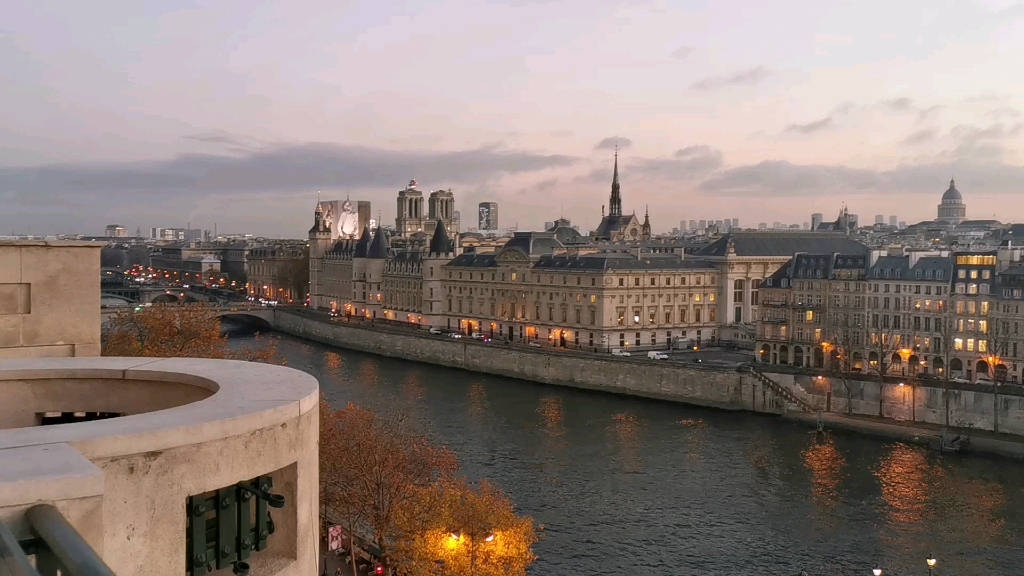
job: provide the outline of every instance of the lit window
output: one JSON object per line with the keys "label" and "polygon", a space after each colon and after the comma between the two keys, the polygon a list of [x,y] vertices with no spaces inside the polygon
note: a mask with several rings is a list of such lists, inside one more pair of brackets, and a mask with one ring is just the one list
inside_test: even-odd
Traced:
{"label": "lit window", "polygon": [[814,318],[814,311],[808,310],[805,314],[805,318],[806,322],[813,322]]}
{"label": "lit window", "polygon": [[961,338],[955,338],[954,341],[954,349],[957,351],[962,351],[964,348],[963,343],[963,339]]}
{"label": "lit window", "polygon": [[987,340],[982,339],[978,339],[978,352],[983,353],[987,352]]}
{"label": "lit window", "polygon": [[974,351],[975,346],[975,340],[972,338],[968,338],[967,341],[967,351],[972,352]]}

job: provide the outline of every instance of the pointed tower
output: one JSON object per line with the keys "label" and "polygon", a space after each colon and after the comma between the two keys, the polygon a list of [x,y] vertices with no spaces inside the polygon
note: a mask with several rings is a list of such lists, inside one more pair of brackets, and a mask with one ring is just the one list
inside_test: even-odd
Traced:
{"label": "pointed tower", "polygon": [[609,216],[622,216],[622,206],[617,159],[617,144],[616,146],[614,163],[613,178],[609,206]]}
{"label": "pointed tower", "polygon": [[331,232],[324,225],[322,204],[318,198],[314,214],[314,223],[308,233],[309,245],[309,279],[310,307],[316,309],[329,306],[325,295],[325,287],[322,286],[321,275],[324,259],[327,252],[331,247]]}
{"label": "pointed tower", "polygon": [[644,221],[642,225],[642,237],[644,241],[650,240],[651,236],[651,227],[649,217],[649,207],[645,205],[645,216]]}

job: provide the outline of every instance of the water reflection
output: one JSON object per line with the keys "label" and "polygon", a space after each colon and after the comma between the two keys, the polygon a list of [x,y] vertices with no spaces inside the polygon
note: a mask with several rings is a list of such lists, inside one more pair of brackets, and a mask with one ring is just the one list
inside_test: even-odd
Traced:
{"label": "water reflection", "polygon": [[641,449],[643,445],[642,433],[643,423],[634,414],[626,413],[619,413],[612,416],[612,424],[608,427],[613,433],[613,440],[623,471],[631,473],[639,473],[643,471],[643,461],[641,455]]}
{"label": "water reflection", "polygon": [[843,477],[843,471],[846,464],[845,459],[838,449],[831,435],[827,435],[822,438],[817,438],[801,454],[804,465],[811,473],[812,489],[812,501],[816,506],[830,509],[835,507],[839,500],[839,487]]}
{"label": "water reflection", "polygon": [[509,493],[518,509],[550,527],[536,549],[540,558],[529,573],[544,576],[702,574],[717,576],[794,575],[804,571],[813,576],[869,574],[876,561],[889,574],[926,574],[923,559],[931,553],[940,559],[940,575],[1018,576],[1024,539],[1024,493],[1019,482],[1024,464],[973,457],[942,457],[922,448],[878,441],[850,434],[825,435],[820,442],[806,428],[781,419],[695,409],[677,405],[544,386],[348,352],[281,337],[278,349],[293,367],[313,372],[330,401],[340,407],[350,400],[376,410],[401,410],[458,455],[463,472],[472,479],[487,477]]}
{"label": "water reflection", "polygon": [[883,500],[886,505],[884,512],[890,523],[902,530],[920,530],[931,494],[930,480],[937,472],[929,463],[924,448],[900,444],[890,444],[888,453],[884,455],[875,470],[875,475],[881,486]]}

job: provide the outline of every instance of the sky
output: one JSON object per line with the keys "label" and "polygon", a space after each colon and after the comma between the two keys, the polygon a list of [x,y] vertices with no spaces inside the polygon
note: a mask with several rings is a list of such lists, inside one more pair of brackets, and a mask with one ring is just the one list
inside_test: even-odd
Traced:
{"label": "sky", "polygon": [[994,0],[821,2],[817,0],[690,0],[618,2],[603,0],[410,1],[291,0],[287,2],[115,0],[100,2],[14,0],[0,22],[0,234],[101,233],[106,223],[138,228],[187,226],[278,237],[305,237],[318,196],[369,200],[385,222],[394,222],[396,193],[415,177],[423,190],[452,189],[466,229],[474,225],[477,203],[498,201],[501,225],[533,230],[563,215],[586,231],[596,227],[610,190],[614,146],[618,144],[624,211],[650,212],[654,232],[667,232],[682,220],[739,218],[741,225],[807,222],[814,211],[833,219],[844,203],[865,222],[882,213],[911,223],[934,218],[940,196],[954,176],[971,217],[1024,222],[1024,74],[1024,3]]}

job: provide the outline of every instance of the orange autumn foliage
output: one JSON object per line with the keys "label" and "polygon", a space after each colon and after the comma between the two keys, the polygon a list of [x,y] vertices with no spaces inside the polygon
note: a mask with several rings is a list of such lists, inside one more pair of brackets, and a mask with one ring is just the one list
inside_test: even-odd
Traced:
{"label": "orange autumn foliage", "polygon": [[144,308],[138,312],[126,311],[115,315],[103,329],[102,352],[103,356],[154,357],[168,358],[181,357],[228,359],[283,364],[271,342],[262,341],[258,347],[242,350],[229,349],[226,336],[222,335],[220,317],[204,305],[163,305]]}
{"label": "orange autumn foliage", "polygon": [[527,567],[536,559],[531,548],[537,539],[532,518],[517,516],[511,502],[505,494],[485,480],[477,487],[471,487],[463,480],[444,480],[436,483],[421,491],[421,495],[402,509],[399,520],[402,537],[398,539],[394,553],[395,563],[406,576],[525,576]]}

